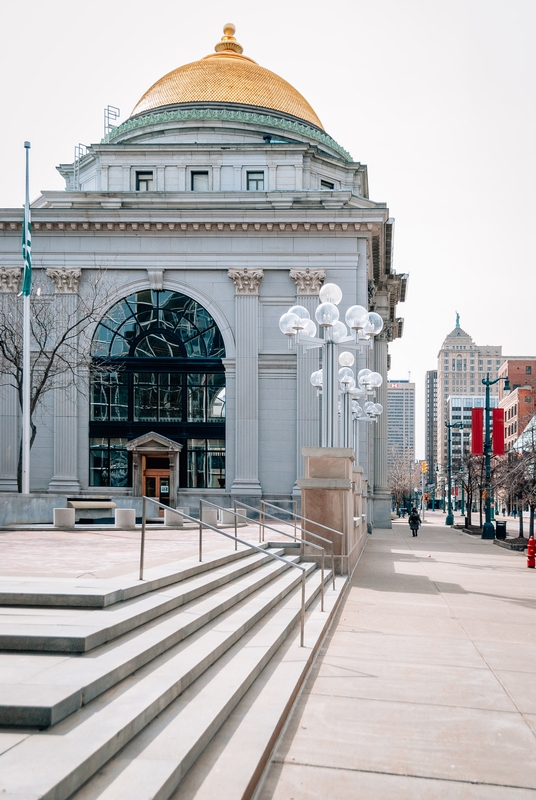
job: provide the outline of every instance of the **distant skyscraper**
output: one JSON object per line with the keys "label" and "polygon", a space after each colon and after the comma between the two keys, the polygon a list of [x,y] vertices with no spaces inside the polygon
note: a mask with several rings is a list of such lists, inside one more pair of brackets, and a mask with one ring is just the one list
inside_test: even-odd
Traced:
{"label": "distant skyscraper", "polygon": [[430,370],[426,372],[425,385],[425,457],[428,467],[427,482],[434,482],[435,470],[435,466],[437,462],[437,370]]}
{"label": "distant skyscraper", "polygon": [[[499,368],[505,359],[502,355],[502,347],[495,345],[476,345],[470,335],[460,328],[459,315],[456,314],[456,327],[447,335],[438,354],[437,375],[437,447],[436,456],[440,469],[446,470],[447,454],[447,434],[445,423],[448,419],[448,399],[450,395],[462,396],[483,395],[484,389],[481,380],[489,372],[491,380],[497,377]],[[498,388],[496,384],[490,387],[491,396],[497,396]]]}
{"label": "distant skyscraper", "polygon": [[408,459],[408,463],[414,464],[415,458],[415,384],[405,380],[389,381],[387,389],[388,454],[388,465],[392,463],[393,459],[400,455]]}

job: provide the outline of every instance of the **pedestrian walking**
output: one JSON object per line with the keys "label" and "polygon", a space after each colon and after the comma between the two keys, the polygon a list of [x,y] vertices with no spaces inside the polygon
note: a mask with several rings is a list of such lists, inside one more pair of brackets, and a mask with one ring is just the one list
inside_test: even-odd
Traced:
{"label": "pedestrian walking", "polygon": [[408,518],[408,522],[411,530],[414,537],[418,535],[418,530],[421,524],[421,519],[419,514],[417,508],[414,507],[411,512]]}

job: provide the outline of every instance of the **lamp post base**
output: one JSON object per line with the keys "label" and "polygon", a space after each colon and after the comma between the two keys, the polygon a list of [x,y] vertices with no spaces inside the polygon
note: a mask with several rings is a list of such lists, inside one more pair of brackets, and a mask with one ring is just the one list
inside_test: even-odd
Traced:
{"label": "lamp post base", "polygon": [[454,523],[454,517],[452,513],[449,513],[446,517],[445,521],[445,525],[450,526],[452,526]]}
{"label": "lamp post base", "polygon": [[481,539],[495,539],[495,530],[493,525],[489,522],[485,522],[483,525]]}

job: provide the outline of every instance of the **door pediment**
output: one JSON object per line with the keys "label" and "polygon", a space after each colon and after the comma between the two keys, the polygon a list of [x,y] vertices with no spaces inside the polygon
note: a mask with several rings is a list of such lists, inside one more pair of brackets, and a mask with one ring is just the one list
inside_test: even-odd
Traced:
{"label": "door pediment", "polygon": [[155,432],[151,432],[130,441],[126,445],[126,450],[135,453],[175,453],[179,454],[184,446],[172,440],[167,437]]}

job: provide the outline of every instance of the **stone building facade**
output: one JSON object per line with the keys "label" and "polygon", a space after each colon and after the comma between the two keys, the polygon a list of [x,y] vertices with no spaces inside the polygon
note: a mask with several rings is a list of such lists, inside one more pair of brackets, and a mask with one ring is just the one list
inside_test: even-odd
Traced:
{"label": "stone building facade", "polygon": [[[367,170],[330,137],[306,100],[288,83],[244,55],[229,25],[213,54],[166,75],[145,93],[128,119],[74,162],[58,167],[66,182],[66,191],[45,191],[32,205],[34,282],[58,309],[58,314],[68,314],[102,269],[110,286],[102,319],[88,328],[93,363],[108,366],[108,373],[79,374],[79,392],[58,385],[41,406],[31,465],[32,492],[106,494],[117,497],[141,490],[187,507],[206,496],[228,505],[232,497],[291,497],[303,472],[302,447],[319,445],[319,407],[309,376],[318,365],[318,354],[290,351],[278,327],[279,316],[296,302],[314,312],[324,280],[340,284],[346,306],[358,303],[383,315],[385,331],[358,358],[357,369],[367,366],[387,377],[388,342],[402,333],[402,321],[396,317],[396,304],[405,298],[406,277],[393,272],[393,221],[385,204],[369,199]],[[390,525],[387,483],[387,415],[363,437],[359,459],[369,477],[376,525]],[[21,210],[0,210],[0,290],[16,304],[20,275]],[[3,442],[0,465],[0,489],[15,491],[20,414],[15,393],[4,385],[0,423]],[[386,406],[386,381],[376,396]],[[153,436],[155,452],[151,457],[147,436]],[[161,454],[169,440],[169,458]]]}

